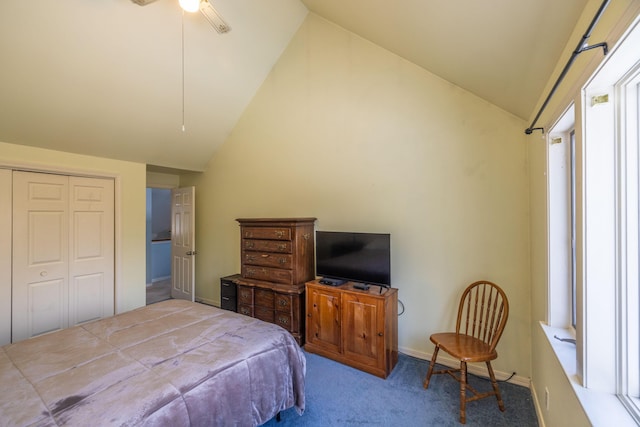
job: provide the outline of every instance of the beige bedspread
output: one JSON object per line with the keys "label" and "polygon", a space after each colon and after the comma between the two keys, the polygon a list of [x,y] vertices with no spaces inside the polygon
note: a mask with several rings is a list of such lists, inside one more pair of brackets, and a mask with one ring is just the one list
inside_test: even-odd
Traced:
{"label": "beige bedspread", "polygon": [[278,326],[235,313],[200,304],[179,300],[169,300],[115,316],[2,347],[0,353],[0,424],[11,426],[50,426],[61,425],[84,426],[122,425],[169,426],[244,426],[259,425],[271,419],[278,411],[295,406],[301,415],[305,407],[304,385],[306,362],[303,353],[291,335]]}

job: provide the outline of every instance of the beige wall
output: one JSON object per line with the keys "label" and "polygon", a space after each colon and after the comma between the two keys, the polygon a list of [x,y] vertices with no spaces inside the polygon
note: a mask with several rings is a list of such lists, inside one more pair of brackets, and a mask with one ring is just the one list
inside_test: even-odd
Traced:
{"label": "beige wall", "polygon": [[424,358],[434,349],[427,339],[431,333],[452,328],[459,295],[468,283],[482,278],[495,281],[505,288],[513,308],[499,353],[496,369],[528,378],[530,374],[530,343],[528,197],[524,122],[485,101],[368,42],[311,14],[301,27],[242,116],[231,135],[201,176],[181,176],[181,185],[196,184],[198,244],[197,297],[219,302],[219,277],[239,271],[239,231],[235,217],[317,216],[317,229],[392,233],[392,280],[406,309],[399,321],[399,342],[401,350]]}
{"label": "beige wall", "polygon": [[4,143],[0,142],[0,167],[19,167],[42,171],[83,175],[102,176],[115,178],[116,206],[115,216],[116,220],[116,296],[115,306],[118,313],[145,305],[145,198],[146,168],[144,164],[120,161]]}
{"label": "beige wall", "polygon": [[[530,224],[531,246],[531,273],[532,383],[535,394],[541,402],[540,407],[541,422],[547,426],[566,425],[587,425],[588,421],[565,374],[552,351],[545,334],[541,332],[539,321],[547,322],[548,283],[547,234],[546,144],[541,132],[537,131],[527,138],[527,145],[530,172],[529,176],[531,216]],[[603,58],[601,49],[583,53],[579,55],[537,124],[548,130],[573,100],[578,101],[581,87]],[[624,0],[610,3],[589,40],[589,44],[595,44],[606,40],[612,48],[620,34],[628,25],[632,16],[636,15],[640,5],[638,1]],[[602,0],[590,0],[587,5],[556,68],[555,72],[539,102],[541,104],[587,28],[601,4]],[[552,399],[549,410],[544,409],[544,397],[546,387]],[[578,139],[581,132],[577,131]]]}

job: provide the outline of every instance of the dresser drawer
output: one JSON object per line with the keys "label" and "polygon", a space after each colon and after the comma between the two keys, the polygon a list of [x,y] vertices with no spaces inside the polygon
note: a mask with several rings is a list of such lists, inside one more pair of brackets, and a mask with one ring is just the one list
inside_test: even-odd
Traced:
{"label": "dresser drawer", "polygon": [[245,265],[242,265],[242,275],[246,278],[285,284],[293,284],[293,277],[292,270],[279,269],[267,267],[261,267]]}
{"label": "dresser drawer", "polygon": [[289,331],[293,331],[293,317],[289,314],[288,314],[281,312],[276,311],[275,315],[275,319],[274,323],[280,326]]}
{"label": "dresser drawer", "polygon": [[261,240],[249,239],[242,239],[242,246],[244,250],[260,251],[265,252],[292,253],[292,245],[290,241]]}
{"label": "dresser drawer", "polygon": [[267,322],[274,323],[274,311],[271,307],[271,309],[263,307],[256,306],[255,308],[254,306],[254,317]]}
{"label": "dresser drawer", "polygon": [[221,308],[227,310],[236,311],[237,309],[237,301],[235,296],[231,297],[227,296],[222,296],[221,299]]}
{"label": "dresser drawer", "polygon": [[253,306],[254,302],[254,295],[253,288],[242,286],[238,286],[238,297],[237,295],[238,305],[239,305],[243,304]]}
{"label": "dresser drawer", "polygon": [[291,254],[285,254],[271,253],[259,252],[243,251],[242,258],[244,264],[290,269],[292,268],[293,258]]}
{"label": "dresser drawer", "polygon": [[287,227],[243,227],[243,238],[252,239],[284,240],[291,240],[292,236],[291,229]]}
{"label": "dresser drawer", "polygon": [[257,308],[258,306],[265,307],[273,310],[274,306],[274,292],[271,290],[259,289],[254,290],[254,304]]}
{"label": "dresser drawer", "polygon": [[244,315],[254,317],[254,313],[253,306],[242,304],[239,303],[237,307],[237,312]]}
{"label": "dresser drawer", "polygon": [[221,297],[233,297],[235,298],[237,294],[237,287],[235,283],[226,281],[221,281],[220,288],[220,293]]}
{"label": "dresser drawer", "polygon": [[279,294],[275,294],[275,309],[278,311],[291,314],[292,310],[292,304],[293,298],[291,295]]}

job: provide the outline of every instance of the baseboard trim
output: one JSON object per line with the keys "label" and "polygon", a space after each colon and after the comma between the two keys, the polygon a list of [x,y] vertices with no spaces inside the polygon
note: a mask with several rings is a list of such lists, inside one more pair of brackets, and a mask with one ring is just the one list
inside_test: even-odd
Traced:
{"label": "baseboard trim", "polygon": [[533,385],[533,380],[530,388],[532,393],[532,397],[537,416],[538,417],[539,427],[544,427],[546,426],[544,417],[542,411],[542,406],[537,395],[535,388]]}
{"label": "baseboard trim", "polygon": [[211,299],[198,297],[196,295],[195,300],[197,302],[213,306],[220,308],[220,302]]}
{"label": "baseboard trim", "polygon": [[[499,371],[494,368],[494,373],[498,381],[504,381],[531,389],[531,378],[515,375],[511,379],[507,380],[511,375],[511,373]],[[424,352],[405,347],[400,347],[399,351],[410,356],[425,360],[430,361],[432,357],[432,353]],[[488,378],[486,366],[484,363],[478,364],[469,363],[467,367],[469,373],[484,378]],[[459,368],[459,361],[450,357],[449,357],[441,352],[438,355],[437,363],[453,368]]]}

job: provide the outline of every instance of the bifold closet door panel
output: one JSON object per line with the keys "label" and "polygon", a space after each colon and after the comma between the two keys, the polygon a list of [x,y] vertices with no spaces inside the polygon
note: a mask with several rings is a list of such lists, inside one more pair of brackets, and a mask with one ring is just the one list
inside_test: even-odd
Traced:
{"label": "bifold closet door panel", "polygon": [[70,199],[69,260],[69,326],[113,315],[114,311],[114,180],[108,179],[69,177]]}
{"label": "bifold closet door panel", "polygon": [[0,169],[0,277],[0,345],[4,345],[11,342],[11,289],[12,229],[12,171],[9,169]]}
{"label": "bifold closet door panel", "polygon": [[68,327],[68,252],[69,218],[68,177],[59,175],[13,171],[13,237],[12,324],[12,342]]}

